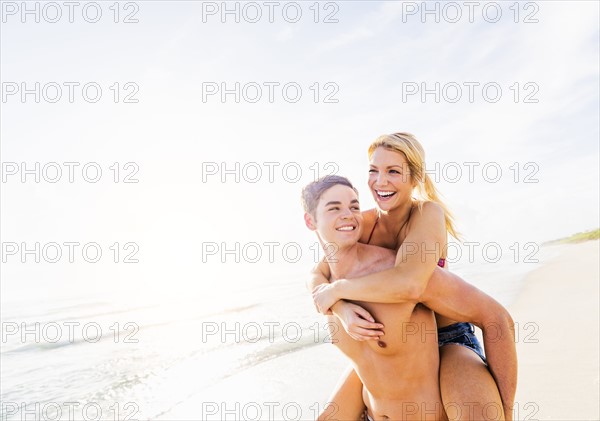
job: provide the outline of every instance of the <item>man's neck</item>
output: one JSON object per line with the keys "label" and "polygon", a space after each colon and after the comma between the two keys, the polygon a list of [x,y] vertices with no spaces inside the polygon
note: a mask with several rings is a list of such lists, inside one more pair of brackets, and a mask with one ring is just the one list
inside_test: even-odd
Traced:
{"label": "man's neck", "polygon": [[328,256],[328,261],[332,277],[332,279],[339,279],[346,278],[352,271],[356,269],[357,265],[361,261],[364,256],[363,245],[357,242],[357,243],[351,246],[332,251],[331,249],[324,249]]}

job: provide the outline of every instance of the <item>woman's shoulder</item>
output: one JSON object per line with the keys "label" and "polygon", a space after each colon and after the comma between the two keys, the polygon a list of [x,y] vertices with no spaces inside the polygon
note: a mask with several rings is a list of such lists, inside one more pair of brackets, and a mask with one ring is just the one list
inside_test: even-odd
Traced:
{"label": "woman's shoulder", "polygon": [[425,200],[414,200],[413,205],[413,209],[418,208],[422,216],[435,217],[444,216],[444,209],[440,204],[433,201]]}
{"label": "woman's shoulder", "polygon": [[[398,237],[399,244],[403,244],[408,237],[415,238],[419,238],[425,233],[439,232],[441,236],[442,231],[445,239],[446,227],[444,208],[438,203],[431,201],[414,201],[413,203],[413,209],[412,216],[407,226],[406,230],[400,230]],[[417,212],[414,208],[418,208]]]}
{"label": "woman's shoulder", "polygon": [[[438,203],[431,201],[424,200],[422,201],[414,200],[413,203],[412,214],[407,225],[407,231],[411,231],[413,227],[417,225],[423,227],[432,227],[441,224],[445,225],[445,213],[443,207]],[[402,231],[398,234],[401,235]]]}
{"label": "woman's shoulder", "polygon": [[377,210],[374,208],[364,211],[361,212],[365,223],[372,223],[376,220],[377,216]]}

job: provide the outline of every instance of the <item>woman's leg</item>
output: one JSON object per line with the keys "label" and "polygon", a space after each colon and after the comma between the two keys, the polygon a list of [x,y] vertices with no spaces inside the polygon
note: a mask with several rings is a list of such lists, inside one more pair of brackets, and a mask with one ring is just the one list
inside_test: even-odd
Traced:
{"label": "woman's leg", "polygon": [[343,374],[335,388],[324,409],[319,416],[317,421],[331,421],[335,420],[344,421],[358,421],[362,419],[365,408],[362,395],[363,389],[363,384],[351,365]]}
{"label": "woman's leg", "polygon": [[440,347],[440,387],[442,399],[449,421],[483,420],[490,421],[501,421],[505,419],[502,407],[502,402],[495,382],[487,367],[476,353],[464,346],[456,344],[449,344]]}

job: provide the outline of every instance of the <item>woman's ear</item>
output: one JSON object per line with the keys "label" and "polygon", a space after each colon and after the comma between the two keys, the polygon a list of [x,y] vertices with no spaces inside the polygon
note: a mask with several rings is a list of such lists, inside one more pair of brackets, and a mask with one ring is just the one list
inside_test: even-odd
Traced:
{"label": "woman's ear", "polygon": [[304,218],[306,226],[311,230],[314,231],[316,230],[316,225],[314,219],[312,215],[306,212],[304,214]]}

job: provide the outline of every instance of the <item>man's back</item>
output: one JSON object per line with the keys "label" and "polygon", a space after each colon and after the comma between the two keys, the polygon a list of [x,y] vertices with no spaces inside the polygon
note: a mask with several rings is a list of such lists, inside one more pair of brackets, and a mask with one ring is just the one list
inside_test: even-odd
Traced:
{"label": "man's back", "polygon": [[[437,329],[433,312],[423,305],[411,303],[390,304],[372,303],[357,301],[357,303],[370,312],[377,322],[385,325],[384,334],[379,341],[356,341],[347,334],[338,319],[330,316],[330,321],[335,327],[331,328],[334,344],[352,360],[356,371],[364,385],[363,398],[373,419],[405,419],[432,420],[445,419],[439,389],[439,354],[437,340]],[[345,274],[346,278],[358,277],[371,272],[379,271],[393,267],[395,258],[394,251],[374,246],[360,244],[361,251],[364,258],[353,267],[350,273]]]}

